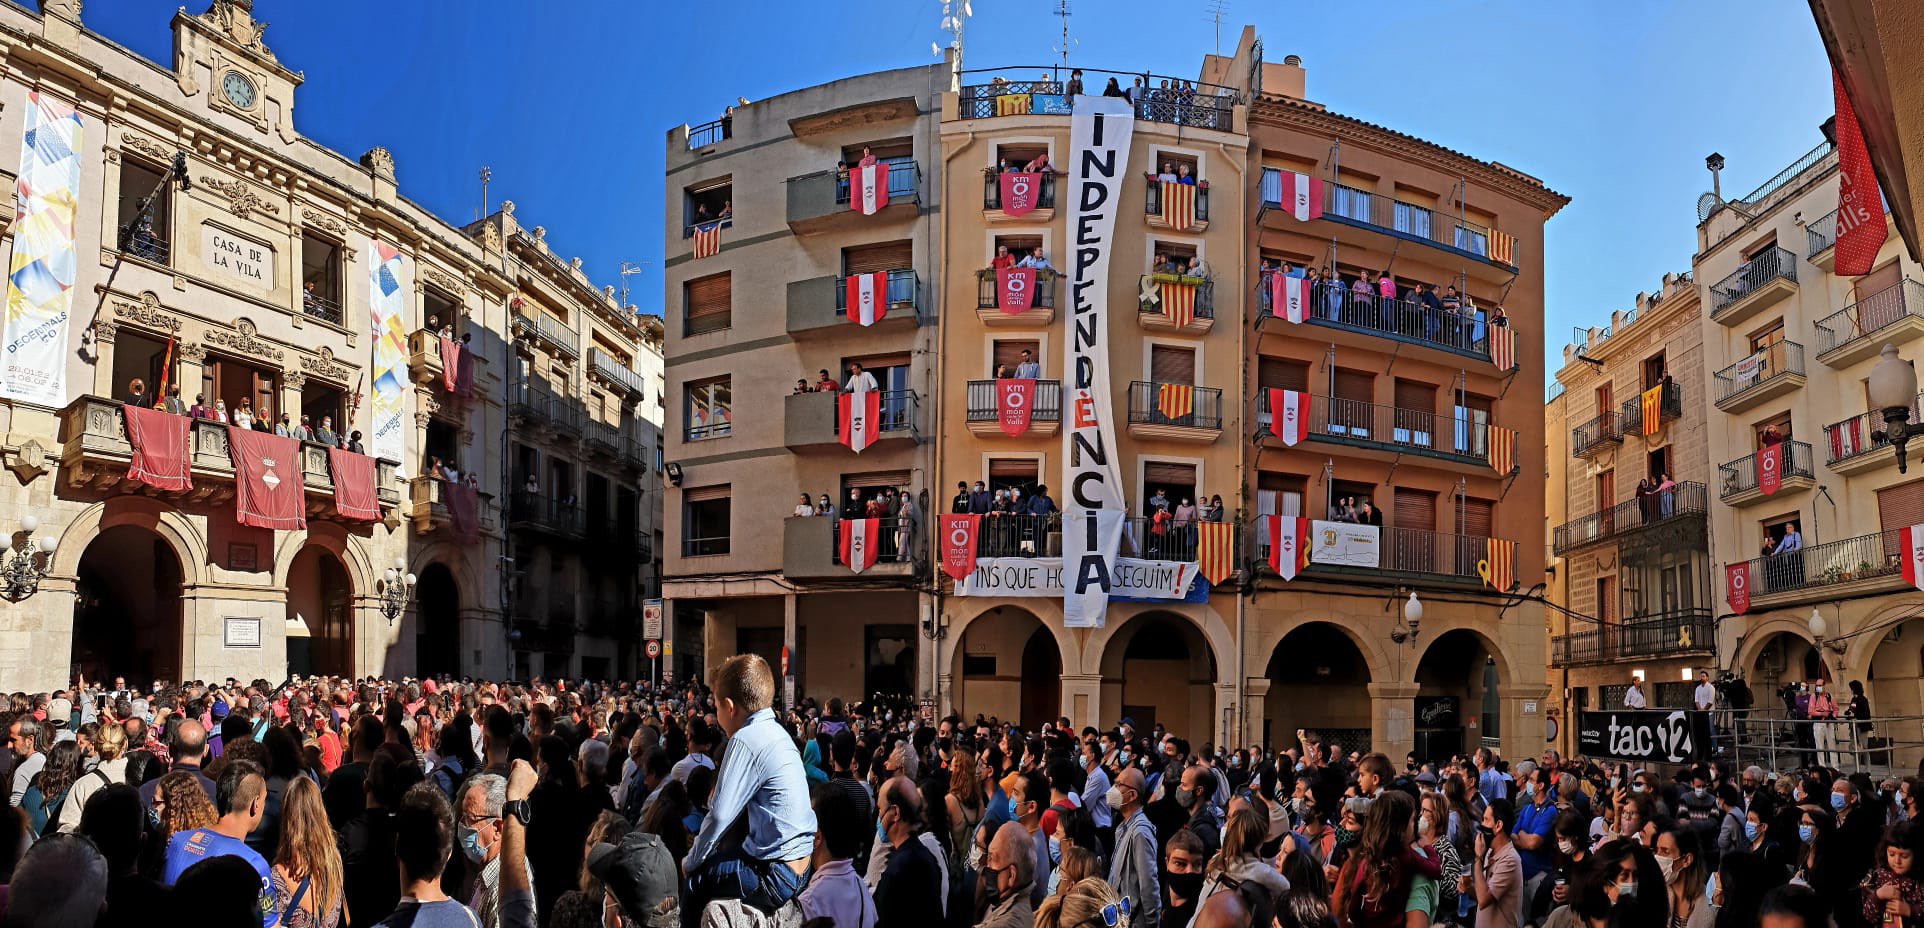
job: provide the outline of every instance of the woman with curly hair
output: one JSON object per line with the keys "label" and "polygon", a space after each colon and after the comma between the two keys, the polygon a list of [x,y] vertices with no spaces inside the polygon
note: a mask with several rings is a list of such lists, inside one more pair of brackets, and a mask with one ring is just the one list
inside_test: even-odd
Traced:
{"label": "woman with curly hair", "polygon": [[1066,894],[1078,883],[1087,878],[1102,878],[1102,873],[1098,859],[1092,850],[1072,844],[1062,845],[1060,859],[1050,878],[1050,897],[1058,897]]}
{"label": "woman with curly hair", "polygon": [[282,800],[279,841],[270,877],[283,928],[334,928],[341,920],[344,895],[342,861],[318,786],[307,776],[296,776],[290,780]]}
{"label": "woman with curly hair", "polygon": [[210,827],[218,821],[218,813],[193,772],[183,770],[165,774],[159,782],[151,805],[160,822],[161,831],[159,842],[162,846],[176,833]]}
{"label": "woman with curly hair", "polygon": [[984,799],[975,752],[967,747],[957,747],[950,762],[950,783],[946,802],[952,847],[957,848],[957,856],[968,855],[962,869],[972,871],[979,864],[974,855],[974,833],[982,818],[984,810]]}
{"label": "woman with curly hair", "polygon": [[1124,910],[1128,905],[1106,881],[1091,877],[1068,885],[1066,889],[1046,899],[1034,917],[1034,928],[1127,928],[1130,919]]}
{"label": "woman with curly hair", "polygon": [[1439,859],[1415,853],[1411,847],[1415,837],[1415,802],[1405,793],[1388,791],[1377,797],[1364,812],[1360,837],[1339,872],[1332,899],[1335,917],[1342,928],[1394,928],[1405,923],[1405,910],[1413,883],[1419,874],[1434,880],[1440,875]]}

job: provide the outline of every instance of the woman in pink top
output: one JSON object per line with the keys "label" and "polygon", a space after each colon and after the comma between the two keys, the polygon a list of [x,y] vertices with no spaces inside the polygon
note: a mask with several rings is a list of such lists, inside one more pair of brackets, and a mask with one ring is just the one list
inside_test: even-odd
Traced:
{"label": "woman in pink top", "polygon": [[1396,295],[1396,285],[1386,271],[1379,275],[1377,286],[1379,296],[1386,300],[1394,299]]}

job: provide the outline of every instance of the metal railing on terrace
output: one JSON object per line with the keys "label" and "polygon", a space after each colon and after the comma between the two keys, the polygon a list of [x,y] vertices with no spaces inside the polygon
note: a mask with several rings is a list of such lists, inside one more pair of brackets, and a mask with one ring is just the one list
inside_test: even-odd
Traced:
{"label": "metal railing on terrace", "polygon": [[[1888,425],[1881,410],[1874,410],[1825,426],[1828,449],[1827,465],[1834,466],[1875,452],[1889,446]],[[1924,394],[1920,394],[1914,401],[1908,416],[1908,424],[1917,427],[1924,418]]]}
{"label": "metal railing on terrace", "polygon": [[1713,375],[1716,385],[1714,403],[1720,403],[1784,377],[1805,374],[1803,345],[1794,342],[1782,341],[1772,344],[1749,357],[1718,371]]}
{"label": "metal railing on terrace", "polygon": [[[1311,573],[1327,572],[1333,574],[1377,576],[1407,576],[1482,583],[1477,564],[1489,558],[1490,537],[1440,532],[1413,528],[1383,527],[1381,533],[1378,567],[1365,568],[1313,563],[1304,569]],[[1266,531],[1256,531],[1256,555],[1266,561],[1269,554],[1269,544]]]}
{"label": "metal railing on terrace", "polygon": [[338,300],[328,298],[317,293],[310,294],[303,292],[303,313],[309,317],[337,326],[344,325],[344,313]]}
{"label": "metal railing on terrace", "polygon": [[1666,498],[1663,494],[1625,502],[1608,509],[1572,520],[1556,527],[1553,533],[1553,554],[1560,556],[1642,529],[1680,518],[1701,518],[1707,513],[1708,495],[1705,485],[1698,482],[1681,482],[1676,485]]}
{"label": "metal railing on terrace", "polygon": [[[877,162],[888,165],[887,194],[891,201],[915,198],[918,194],[920,177],[919,167],[912,156],[877,158]],[[835,203],[845,205],[850,202],[851,185],[848,173],[844,170],[836,172]]]}
{"label": "metal railing on terrace", "polygon": [[[896,269],[887,271],[884,302],[891,306],[907,304],[912,306],[914,314],[919,320],[922,316],[922,306],[919,297],[919,280],[915,271],[911,269]],[[835,316],[847,317],[847,277],[837,276],[835,283]]]}
{"label": "metal railing on terrace", "polygon": [[1558,666],[1648,658],[1672,654],[1711,653],[1715,646],[1715,625],[1713,613],[1706,609],[1689,609],[1659,615],[1630,617],[1603,627],[1594,627],[1553,637],[1551,641],[1551,663]]}
{"label": "metal railing on terrace", "polygon": [[[1311,394],[1307,420],[1307,439],[1402,452],[1407,452],[1466,463],[1486,464],[1489,452],[1489,423],[1425,410],[1413,410],[1348,399]],[[1266,434],[1271,418],[1270,395],[1265,389],[1256,396],[1258,434]]]}
{"label": "metal railing on terrace", "polygon": [[[1162,184],[1156,180],[1155,175],[1151,174],[1145,186],[1145,214],[1151,216],[1161,215],[1162,210]],[[1205,184],[1195,185],[1194,219],[1206,223],[1209,219],[1209,187]]]}
{"label": "metal railing on terrace", "polygon": [[[997,380],[970,380],[967,385],[967,401],[966,414],[968,422],[999,421]],[[1033,403],[1030,409],[1030,422],[1059,422],[1061,413],[1061,384],[1059,380],[1036,380]]]}
{"label": "metal railing on terrace", "polygon": [[1900,530],[1895,529],[1811,546],[1794,551],[1761,556],[1748,561],[1751,596],[1755,597],[1815,590],[1846,583],[1896,576],[1901,572],[1900,561],[1904,549]]}
{"label": "metal railing on terrace", "polygon": [[693,150],[709,146],[732,137],[732,117],[725,117],[713,121],[689,127],[688,134],[688,149]]}
{"label": "metal railing on terrace", "polygon": [[[1002,210],[1000,175],[996,169],[990,168],[984,171],[985,181],[983,206],[985,210]],[[1053,209],[1056,205],[1056,176],[1052,170],[1041,173],[1035,207],[1039,209]]]}
{"label": "metal railing on terrace", "polygon": [[512,324],[516,334],[537,338],[549,343],[571,358],[579,357],[580,336],[577,331],[544,314],[515,311],[512,315]]}
{"label": "metal railing on terrace", "polygon": [[[1683,414],[1682,393],[1680,384],[1673,381],[1662,385],[1663,389],[1659,397],[1659,422],[1680,418]],[[1643,411],[1641,395],[1626,400],[1621,407],[1621,424],[1622,434],[1626,436],[1638,433],[1643,428]]]}
{"label": "metal railing on terrace", "polygon": [[1774,246],[1752,257],[1725,279],[1710,287],[1713,298],[1712,317],[1716,316],[1775,279],[1781,278],[1796,282],[1797,257],[1780,246]]}
{"label": "metal railing on terrace", "polygon": [[[1403,239],[1420,242],[1481,260],[1492,260],[1490,245],[1492,231],[1488,226],[1426,206],[1395,199],[1387,195],[1325,180],[1324,185],[1323,217],[1348,224],[1371,227]],[[1265,168],[1260,181],[1262,205],[1273,210],[1281,207],[1282,185],[1280,168]],[[1501,262],[1515,267],[1515,245],[1512,241],[1509,260]]]}
{"label": "metal railing on terrace", "polygon": [[[1759,489],[1760,479],[1757,452],[1719,466],[1721,491],[1719,499],[1728,500],[1735,496]],[[1812,448],[1808,443],[1792,441],[1783,443],[1788,449],[1781,466],[1780,479],[1786,480],[1798,477],[1815,477]]]}
{"label": "metal railing on terrace", "polygon": [[[1222,424],[1221,389],[1189,385],[1174,385],[1138,381],[1131,383],[1129,393],[1129,422],[1141,424],[1206,429],[1220,429]],[[1160,407],[1159,396],[1162,386],[1189,386],[1191,394],[1191,409],[1186,415],[1168,416]]]}
{"label": "metal railing on terrace", "polygon": [[1835,245],[1838,210],[1833,210],[1806,226],[1807,247],[1806,258],[1812,258]]}
{"label": "metal railing on terrace", "polygon": [[1583,457],[1599,449],[1608,443],[1620,443],[1625,432],[1620,413],[1615,410],[1606,410],[1596,417],[1573,428],[1571,441],[1572,455]]}
{"label": "metal railing on terrace", "polygon": [[[1127,72],[1082,68],[1082,93],[1101,96],[1109,79],[1115,78],[1120,90],[1132,102],[1135,118],[1139,120],[1227,131],[1234,129],[1234,107],[1242,101],[1240,93],[1231,87],[1142,72]],[[970,119],[1036,114],[1047,115],[1069,115],[1072,106],[1068,71],[1058,65],[964,70],[961,74],[959,116]]]}
{"label": "metal railing on terrace", "polygon": [[646,397],[646,387],[641,375],[599,349],[591,347],[590,352],[591,365],[599,374],[620,385],[626,390],[638,397]]}
{"label": "metal railing on terrace", "polygon": [[[1307,323],[1374,334],[1484,360],[1490,360],[1489,323],[1484,310],[1477,308],[1452,310],[1432,308],[1414,300],[1381,297],[1374,288],[1357,292],[1339,281],[1312,283],[1311,304],[1304,315]],[[1263,315],[1269,315],[1272,299],[1271,277],[1278,271],[1259,271],[1258,307]]]}
{"label": "metal railing on terrace", "polygon": [[1804,171],[1821,161],[1835,151],[1835,145],[1826,139],[1739,200],[1735,201],[1743,204],[1754,212],[1768,197],[1782,189]]}
{"label": "metal railing on terrace", "polygon": [[1167,315],[1166,307],[1160,302],[1153,303],[1141,294],[1158,292],[1158,284],[1164,283],[1189,286],[1195,288],[1192,308],[1194,317],[1200,319],[1213,319],[1213,280],[1205,277],[1168,273],[1143,274],[1139,279],[1139,313],[1145,315]]}
{"label": "metal railing on terrace", "polygon": [[1914,317],[1924,320],[1924,284],[1906,279],[1889,288],[1869,295],[1816,323],[1817,340],[1816,345],[1820,357],[1832,350],[1861,340],[1874,338],[1885,329]]}

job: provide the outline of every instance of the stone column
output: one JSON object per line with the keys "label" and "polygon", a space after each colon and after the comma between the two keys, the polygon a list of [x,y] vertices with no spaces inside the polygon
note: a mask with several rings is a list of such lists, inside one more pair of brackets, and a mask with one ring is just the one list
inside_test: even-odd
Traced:
{"label": "stone column", "polygon": [[702,675],[703,680],[712,679],[714,672],[723,660],[734,653],[736,638],[737,624],[733,615],[724,610],[707,610],[704,616],[704,647]]}
{"label": "stone column", "polygon": [[[1247,677],[1244,686],[1243,712],[1240,719],[1240,738],[1243,745],[1263,740],[1263,724],[1266,718],[1266,697],[1272,682],[1266,677]],[[1279,739],[1271,738],[1277,745],[1281,743]]]}
{"label": "stone column", "polygon": [[1414,682],[1373,682],[1367,685],[1372,705],[1372,745],[1374,750],[1393,758],[1401,758],[1414,749],[1414,699],[1420,687]]}
{"label": "stone column", "polygon": [[1078,725],[1094,725],[1101,729],[1104,719],[1101,698],[1102,675],[1098,674],[1063,674],[1061,688],[1062,705],[1059,714],[1065,715]]}
{"label": "stone column", "polygon": [[1236,685],[1233,681],[1227,682],[1219,682],[1214,685],[1215,701],[1215,717],[1212,721],[1213,736],[1218,745],[1227,744],[1239,745],[1247,743],[1241,740],[1242,725],[1240,708],[1237,703]]}
{"label": "stone column", "polygon": [[1540,753],[1547,744],[1545,737],[1545,713],[1550,690],[1547,685],[1518,685],[1503,688],[1499,694],[1502,724],[1501,740],[1503,756],[1518,758],[1533,757]]}
{"label": "stone column", "polygon": [[106,319],[93,323],[94,346],[96,357],[93,372],[92,394],[104,397],[118,398],[122,392],[112,383],[116,342],[119,323]]}
{"label": "stone column", "polygon": [[[788,593],[783,596],[783,638],[785,654],[789,656],[788,666],[782,680],[785,705],[794,706],[796,699],[796,668],[798,629],[798,594]],[[777,668],[779,674],[784,668]]]}
{"label": "stone column", "polygon": [[289,416],[289,426],[299,426],[302,407],[302,396],[306,377],[305,373],[298,370],[283,371],[280,381],[279,408],[274,424],[278,424],[278,413]]}

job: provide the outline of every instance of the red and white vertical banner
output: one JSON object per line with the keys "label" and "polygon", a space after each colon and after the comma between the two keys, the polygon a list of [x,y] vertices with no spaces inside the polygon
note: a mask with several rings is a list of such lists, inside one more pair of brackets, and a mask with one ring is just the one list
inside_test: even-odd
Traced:
{"label": "red and white vertical banner", "polygon": [[1268,564],[1285,581],[1293,580],[1301,568],[1307,564],[1307,553],[1311,528],[1309,518],[1277,516],[1266,516],[1269,545]]}
{"label": "red and white vertical banner", "polygon": [[1749,561],[1726,565],[1726,599],[1734,612],[1740,614],[1746,613],[1750,605],[1749,585],[1750,581]]}
{"label": "red and white vertical banner", "polygon": [[842,563],[855,573],[860,573],[877,563],[881,535],[880,518],[865,518],[861,519],[844,519],[839,522],[839,546]]}
{"label": "red and white vertical banner", "polygon": [[1036,387],[1036,381],[1032,379],[1000,379],[995,382],[999,425],[1003,432],[1012,437],[1020,436],[1028,430],[1031,424]]}
{"label": "red and white vertical banner", "polygon": [[888,205],[888,181],[889,165],[885,162],[878,162],[872,165],[852,167],[849,171],[851,208],[865,215],[872,215]]}
{"label": "red and white vertical banner", "polygon": [[1787,443],[1780,443],[1760,449],[1754,456],[1757,486],[1764,495],[1772,495],[1780,489],[1784,463],[1784,456]]}
{"label": "red and white vertical banner", "polygon": [[1924,591],[1924,523],[1899,529],[1901,542],[1900,559],[1903,576],[1908,585]]}
{"label": "red and white vertical banner", "polygon": [[1840,166],[1840,181],[1834,257],[1834,273],[1839,276],[1861,276],[1869,273],[1888,233],[1883,217],[1882,199],[1860,125],[1839,74],[1833,69],[1835,108],[1834,131]]}
{"label": "red and white vertical banner", "polygon": [[997,270],[997,306],[1001,313],[1012,315],[1018,315],[1035,305],[1035,290],[1038,273],[1035,268],[1003,268]]}
{"label": "red and white vertical banner", "polygon": [[1494,366],[1500,371],[1509,371],[1517,368],[1514,333],[1508,326],[1489,326],[1488,336],[1490,355]]}
{"label": "red and white vertical banner", "polygon": [[880,391],[849,392],[838,394],[838,430],[840,442],[859,454],[877,439],[881,424]]}
{"label": "red and white vertical banner", "polygon": [[1310,395],[1303,392],[1271,387],[1268,391],[1271,433],[1282,441],[1284,445],[1292,447],[1307,438]]}
{"label": "red and white vertical banner", "polygon": [[1829,428],[1830,456],[1831,461],[1835,462],[1855,455],[1863,449],[1863,443],[1861,431],[1861,419],[1854,418]]}
{"label": "red and white vertical banner", "polygon": [[1306,317],[1312,290],[1311,281],[1305,277],[1297,277],[1278,271],[1271,273],[1270,285],[1271,293],[1271,315],[1282,318],[1291,323],[1300,324]]}
{"label": "red and white vertical banner", "polygon": [[871,326],[885,317],[887,305],[887,272],[877,272],[851,275],[846,278],[845,307],[847,316],[850,321],[863,326]]}
{"label": "red and white vertical banner", "polygon": [[1040,197],[1042,174],[1034,172],[1003,171],[998,177],[1001,209],[1007,216],[1018,217],[1037,209]]}
{"label": "red and white vertical banner", "polygon": [[1300,173],[1284,171],[1280,173],[1281,190],[1279,199],[1282,209],[1300,221],[1307,221],[1319,218],[1323,215],[1323,184],[1320,178]]}
{"label": "red and white vertical banner", "polygon": [[977,541],[981,516],[974,514],[946,514],[941,517],[941,550],[943,571],[955,581],[962,582],[975,568]]}

